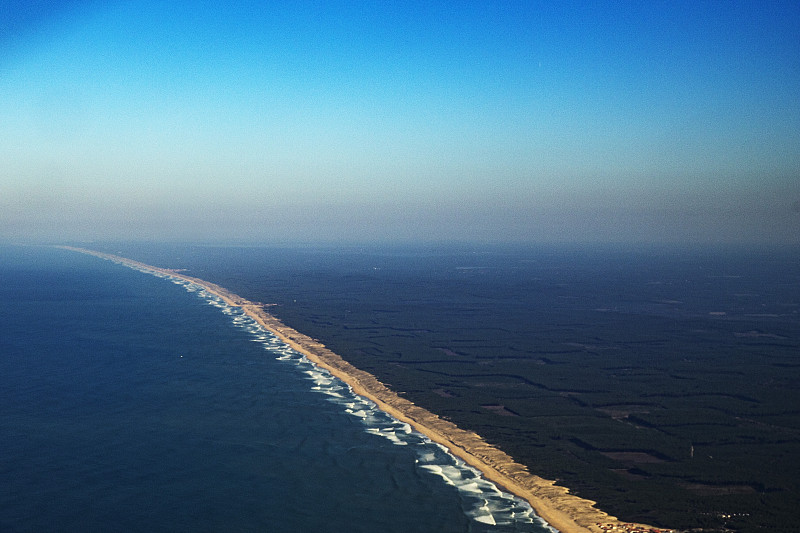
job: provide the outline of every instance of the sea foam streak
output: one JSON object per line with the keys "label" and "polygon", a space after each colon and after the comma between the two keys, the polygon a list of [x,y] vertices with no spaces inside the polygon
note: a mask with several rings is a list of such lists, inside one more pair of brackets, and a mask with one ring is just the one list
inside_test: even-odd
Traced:
{"label": "sea foam streak", "polygon": [[326,395],[328,400],[341,406],[343,411],[363,421],[366,432],[386,439],[398,446],[412,446],[417,455],[416,464],[420,471],[440,477],[444,482],[457,490],[465,514],[477,522],[495,526],[509,526],[531,524],[542,530],[558,533],[555,529],[534,513],[529,503],[513,495],[502,491],[493,483],[482,478],[480,472],[453,455],[444,447],[377,408],[373,402],[355,394],[350,386],[310,361],[264,328],[240,308],[230,306],[221,298],[196,283],[161,272],[122,263],[131,268],[172,281],[229,316],[235,326],[243,329],[252,335],[252,340],[259,343],[278,360],[293,364],[313,383],[311,389]]}

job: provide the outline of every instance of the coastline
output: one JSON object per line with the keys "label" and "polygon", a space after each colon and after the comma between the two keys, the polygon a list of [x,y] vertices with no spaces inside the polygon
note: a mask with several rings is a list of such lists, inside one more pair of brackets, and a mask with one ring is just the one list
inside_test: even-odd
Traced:
{"label": "coastline", "polygon": [[450,452],[481,472],[484,477],[511,493],[529,502],[535,512],[549,524],[563,533],[614,531],[666,531],[645,525],[622,522],[595,507],[595,502],[569,494],[569,489],[534,475],[504,452],[487,443],[476,433],[464,430],[399,396],[370,374],[358,369],[327,348],[322,343],[285,325],[277,318],[266,312],[263,305],[243,298],[216,284],[186,275],[183,271],[161,268],[111,254],[76,247],[60,246],[60,248],[90,255],[142,270],[184,280],[199,286],[221,298],[230,306],[237,307],[292,348],[349,385],[355,393],[374,402],[378,408],[400,421],[406,423],[435,442],[445,446]]}

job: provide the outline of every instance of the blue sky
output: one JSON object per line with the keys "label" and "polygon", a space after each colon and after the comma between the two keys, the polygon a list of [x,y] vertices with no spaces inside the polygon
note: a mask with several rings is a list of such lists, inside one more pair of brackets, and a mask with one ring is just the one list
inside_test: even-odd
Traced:
{"label": "blue sky", "polygon": [[106,239],[222,241],[392,240],[746,242],[798,243],[800,232],[800,12],[799,2],[316,2],[11,2],[0,19],[0,241],[53,241]]}

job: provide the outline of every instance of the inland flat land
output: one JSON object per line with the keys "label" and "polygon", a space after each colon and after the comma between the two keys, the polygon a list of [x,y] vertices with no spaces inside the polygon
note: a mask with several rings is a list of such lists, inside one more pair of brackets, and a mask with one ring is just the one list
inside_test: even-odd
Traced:
{"label": "inland flat land", "polygon": [[263,304],[247,300],[214,283],[187,275],[181,270],[164,269],[116,255],[76,247],[61,247],[69,250],[95,256],[147,273],[182,281],[203,289],[218,298],[231,308],[237,308],[292,349],[350,386],[354,393],[371,401],[380,409],[396,420],[409,425],[481,472],[482,476],[530,503],[538,515],[546,520],[549,525],[564,533],[600,532],[612,529],[626,532],[657,533],[669,531],[647,525],[622,522],[596,508],[594,502],[571,495],[568,489],[529,473],[525,468],[499,449],[488,444],[477,434],[465,430],[401,397],[370,374],[353,366],[318,341],[287,326],[266,311]]}
{"label": "inland flat land", "polygon": [[216,283],[249,300],[268,304],[267,311],[294,329],[316,339],[357,368],[369,372],[404,398],[481,436],[545,479],[554,479],[580,497],[599,502],[597,507],[626,521],[687,530],[722,531],[795,531],[800,445],[800,251],[772,249],[542,246],[538,247],[220,247],[177,245],[93,245],[89,247],[165,268],[186,269],[185,274]]}

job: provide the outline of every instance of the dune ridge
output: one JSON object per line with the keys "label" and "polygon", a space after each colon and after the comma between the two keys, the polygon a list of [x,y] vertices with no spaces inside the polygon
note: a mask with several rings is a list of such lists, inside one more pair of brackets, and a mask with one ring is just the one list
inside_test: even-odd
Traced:
{"label": "dune ridge", "polygon": [[407,423],[433,441],[445,446],[453,454],[480,471],[484,477],[515,495],[528,501],[538,515],[555,528],[564,533],[615,531],[636,532],[662,532],[671,531],[647,525],[623,522],[597,508],[595,502],[570,494],[569,489],[530,473],[526,467],[516,462],[506,453],[483,440],[478,434],[465,430],[398,395],[372,375],[355,367],[316,340],[291,328],[266,311],[263,304],[252,302],[216,284],[184,274],[182,270],[160,268],[116,255],[77,247],[61,246],[61,248],[94,256],[134,268],[184,280],[199,286],[224,300],[228,305],[241,308],[245,313],[292,348],[349,385],[355,393],[372,401],[382,410],[398,420]]}

